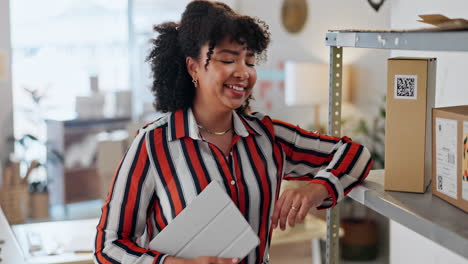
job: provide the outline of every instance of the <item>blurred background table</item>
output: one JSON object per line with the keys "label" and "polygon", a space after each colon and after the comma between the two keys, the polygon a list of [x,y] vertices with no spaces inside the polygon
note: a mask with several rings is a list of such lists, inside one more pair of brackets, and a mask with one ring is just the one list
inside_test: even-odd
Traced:
{"label": "blurred background table", "polygon": [[93,264],[93,258],[94,240],[97,226],[99,219],[95,218],[93,219],[75,220],[37,223],[17,225],[11,226],[21,248],[23,254],[28,264]]}

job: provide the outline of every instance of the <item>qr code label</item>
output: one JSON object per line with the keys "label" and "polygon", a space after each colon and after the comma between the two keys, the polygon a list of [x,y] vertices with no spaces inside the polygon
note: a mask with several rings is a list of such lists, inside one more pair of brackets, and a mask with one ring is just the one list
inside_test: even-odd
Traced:
{"label": "qr code label", "polygon": [[439,191],[443,191],[444,189],[443,181],[443,177],[439,175],[437,179],[438,179],[437,184],[437,190]]}
{"label": "qr code label", "polygon": [[411,99],[416,100],[417,98],[417,75],[395,75],[394,89],[395,93],[394,95],[396,99]]}

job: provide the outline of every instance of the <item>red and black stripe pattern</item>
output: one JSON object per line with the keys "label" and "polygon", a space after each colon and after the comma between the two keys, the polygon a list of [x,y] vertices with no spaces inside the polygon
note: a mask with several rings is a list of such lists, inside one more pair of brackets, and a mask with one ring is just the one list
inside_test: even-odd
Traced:
{"label": "red and black stripe pattern", "polygon": [[158,252],[146,249],[147,245],[138,245],[135,241],[144,235],[149,236],[141,241],[149,241],[163,229],[213,180],[219,181],[249,223],[260,238],[260,245],[241,262],[250,264],[259,263],[267,256],[271,237],[270,218],[276,201],[278,197],[281,180],[304,180],[322,184],[329,190],[330,198],[323,203],[320,208],[327,208],[333,206],[366,177],[372,164],[368,150],[345,137],[337,138],[312,133],[284,122],[273,120],[260,114],[241,116],[233,112],[234,134],[230,155],[226,157],[218,147],[205,141],[200,137],[197,125],[191,109],[175,111],[141,129],[119,167],[103,210],[102,216],[97,230],[95,259],[97,263],[162,263],[166,256],[163,252]]}

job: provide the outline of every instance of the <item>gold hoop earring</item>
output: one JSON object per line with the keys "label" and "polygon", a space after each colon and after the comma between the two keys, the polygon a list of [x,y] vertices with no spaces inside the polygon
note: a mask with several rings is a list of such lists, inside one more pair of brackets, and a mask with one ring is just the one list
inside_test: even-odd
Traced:
{"label": "gold hoop earring", "polygon": [[192,81],[192,82],[196,88],[198,85],[198,81],[197,80],[193,78]]}

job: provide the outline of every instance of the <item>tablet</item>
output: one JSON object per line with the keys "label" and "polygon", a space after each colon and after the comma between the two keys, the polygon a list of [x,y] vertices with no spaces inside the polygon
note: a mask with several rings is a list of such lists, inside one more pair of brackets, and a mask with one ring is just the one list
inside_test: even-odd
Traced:
{"label": "tablet", "polygon": [[250,252],[258,246],[259,242],[259,238],[241,213],[231,199],[217,181],[212,181],[183,211],[150,242],[150,249],[176,257],[187,258],[193,258],[201,256],[213,256],[227,258],[232,258],[237,257],[241,259],[245,258]]}

